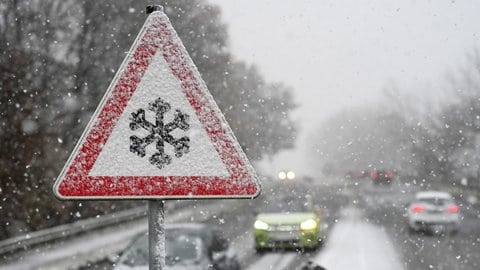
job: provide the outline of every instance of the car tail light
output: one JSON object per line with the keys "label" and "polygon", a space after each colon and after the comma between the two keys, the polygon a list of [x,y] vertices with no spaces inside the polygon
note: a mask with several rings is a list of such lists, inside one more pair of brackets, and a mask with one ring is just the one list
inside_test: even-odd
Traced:
{"label": "car tail light", "polygon": [[392,171],[388,171],[386,174],[386,177],[391,179],[392,177],[393,179],[393,172]]}
{"label": "car tail light", "polygon": [[425,211],[425,208],[423,206],[419,205],[413,205],[412,207],[412,211],[416,213],[420,213]]}
{"label": "car tail light", "polygon": [[457,213],[458,211],[458,206],[456,205],[452,205],[447,208],[447,212],[452,213]]}
{"label": "car tail light", "polygon": [[378,173],[374,171],[373,172],[372,171],[370,175],[372,179],[376,179],[378,177]]}

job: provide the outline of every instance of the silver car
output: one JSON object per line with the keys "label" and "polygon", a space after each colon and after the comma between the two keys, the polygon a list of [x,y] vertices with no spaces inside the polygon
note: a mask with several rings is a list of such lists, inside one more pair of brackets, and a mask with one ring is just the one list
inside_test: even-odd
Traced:
{"label": "silver car", "polygon": [[458,230],[459,222],[459,208],[449,193],[438,191],[424,191],[416,194],[414,201],[408,205],[407,210],[408,224],[411,232],[419,231],[421,230],[426,232],[437,233],[451,232],[454,233]]}

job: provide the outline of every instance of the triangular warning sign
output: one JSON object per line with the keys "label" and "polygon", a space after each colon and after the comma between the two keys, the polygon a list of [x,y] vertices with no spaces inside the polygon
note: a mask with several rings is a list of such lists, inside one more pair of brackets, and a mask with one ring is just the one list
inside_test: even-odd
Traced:
{"label": "triangular warning sign", "polygon": [[55,195],[61,199],[172,199],[195,198],[252,198],[259,194],[260,189],[253,169],[212,97],[195,66],[163,11],[157,11],[150,14],[130,51],[121,66],[54,186]]}

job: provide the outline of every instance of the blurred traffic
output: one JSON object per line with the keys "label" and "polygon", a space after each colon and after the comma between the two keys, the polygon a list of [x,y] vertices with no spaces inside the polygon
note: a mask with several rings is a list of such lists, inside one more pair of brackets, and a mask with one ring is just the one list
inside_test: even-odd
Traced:
{"label": "blurred traffic", "polygon": [[[328,186],[311,184],[309,179],[296,172],[295,179],[268,178],[263,180],[264,192],[254,200],[226,200],[222,201],[208,200],[167,202],[166,258],[166,269],[269,269],[299,270],[304,269],[354,269],[356,265],[365,264],[374,269],[423,269],[429,265],[443,266],[445,270],[462,264],[467,269],[475,269],[480,258],[480,247],[477,243],[480,236],[478,221],[480,210],[470,197],[458,197],[452,192],[438,191],[411,185],[407,178],[397,175],[390,185],[377,185],[368,177],[364,179],[338,178],[339,184]],[[28,269],[29,265],[57,265],[57,269],[62,269],[62,265],[79,265],[75,269],[148,269],[148,238],[145,232],[146,221],[139,220],[137,227],[142,230],[134,236],[128,236],[134,227],[118,224],[99,233],[92,230],[90,239],[71,236],[67,240],[36,246],[40,253],[49,255],[40,257],[25,253],[22,260],[16,260],[14,254],[4,256],[6,264],[0,264],[2,269]],[[62,260],[66,254],[75,259]],[[471,254],[467,257],[463,255],[466,251]],[[364,252],[367,244],[369,252]]]}

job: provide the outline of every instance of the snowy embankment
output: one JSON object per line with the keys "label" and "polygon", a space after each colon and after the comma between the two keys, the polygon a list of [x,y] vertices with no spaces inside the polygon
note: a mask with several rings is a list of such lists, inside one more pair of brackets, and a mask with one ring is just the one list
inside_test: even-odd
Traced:
{"label": "snowy embankment", "polygon": [[361,211],[355,208],[349,208],[342,212],[343,216],[339,223],[335,225],[330,233],[325,247],[313,261],[327,269],[344,270],[383,270],[387,269],[392,270],[403,270],[399,255],[392,242],[384,230],[380,227],[368,223],[362,220]]}
{"label": "snowy embankment", "polygon": [[[53,270],[76,269],[81,266],[86,265],[87,262],[94,262],[121,251],[128,245],[134,236],[147,230],[147,217],[114,226],[108,226],[101,230],[87,231],[82,235],[63,240],[50,243],[16,254],[12,254],[12,257],[5,260],[5,262],[0,262],[0,269],[5,270],[22,270],[26,269],[47,270]],[[238,208],[244,205],[234,201],[225,201],[221,205],[207,202],[192,206],[179,209],[166,210],[166,223],[193,221],[201,222],[211,217],[223,209],[233,209],[235,204]],[[242,203],[249,203],[246,200]]]}

